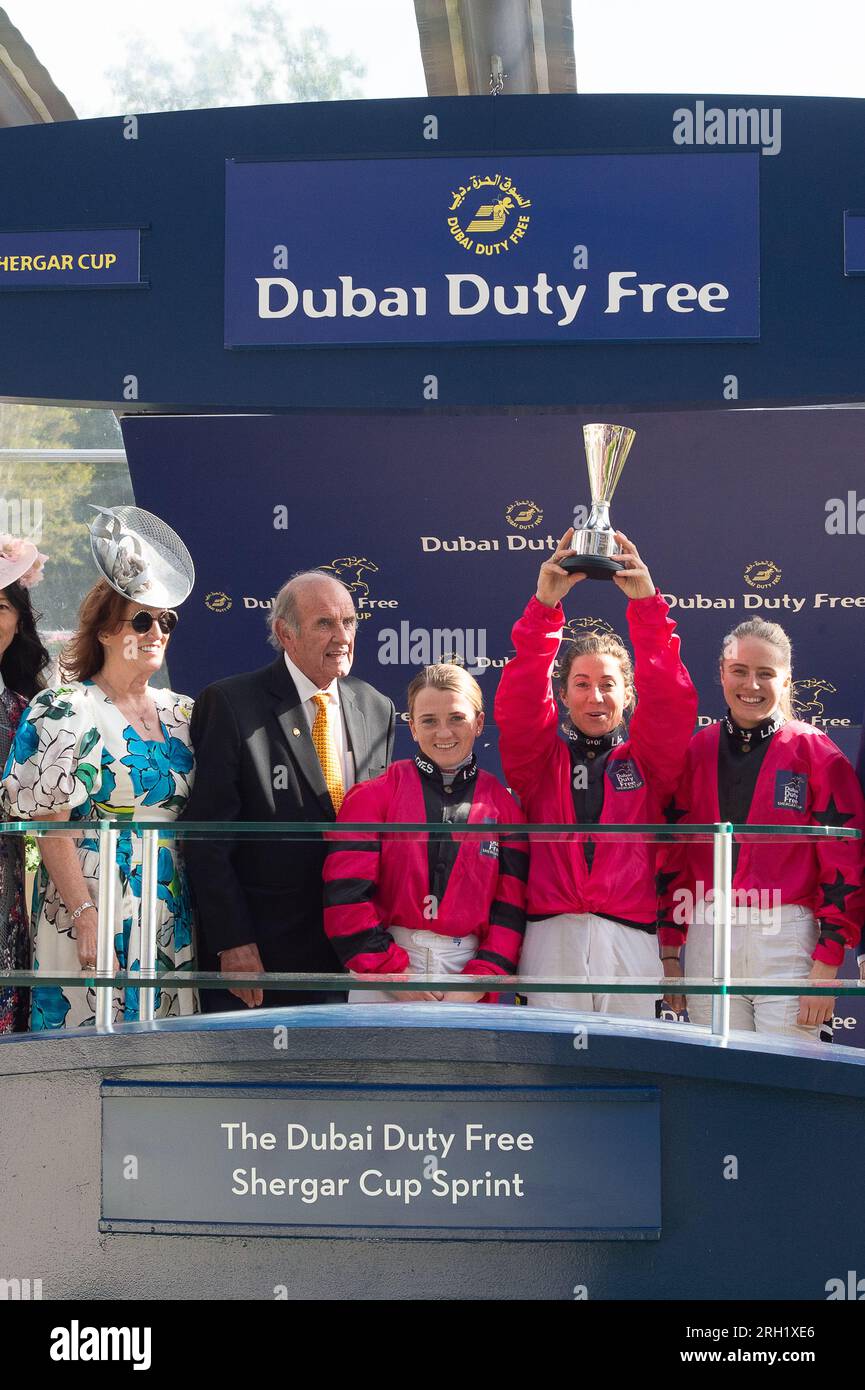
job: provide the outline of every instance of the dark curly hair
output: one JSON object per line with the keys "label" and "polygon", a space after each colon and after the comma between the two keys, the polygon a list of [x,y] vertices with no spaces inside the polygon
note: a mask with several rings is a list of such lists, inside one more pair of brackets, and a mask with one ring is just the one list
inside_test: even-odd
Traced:
{"label": "dark curly hair", "polygon": [[39,637],[36,624],[41,615],[34,615],[29,590],[16,581],[7,585],[2,592],[18,615],[18,631],[0,660],[0,673],[7,688],[29,700],[46,686],[45,670],[50,664],[50,655]]}

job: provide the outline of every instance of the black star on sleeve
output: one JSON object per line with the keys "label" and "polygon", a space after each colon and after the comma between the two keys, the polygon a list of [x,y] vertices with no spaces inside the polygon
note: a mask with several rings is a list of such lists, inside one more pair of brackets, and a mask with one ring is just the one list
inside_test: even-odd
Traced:
{"label": "black star on sleeve", "polygon": [[656,893],[659,898],[663,898],[671,884],[678,876],[677,871],[669,872],[658,871],[655,876],[655,883]]}
{"label": "black star on sleeve", "polygon": [[825,809],[821,811],[814,809],[811,814],[814,822],[825,826],[842,827],[853,819],[853,813],[845,814],[838,807],[832,794]]}
{"label": "black star on sleeve", "polygon": [[840,870],[836,870],[835,882],[828,884],[820,883],[820,887],[823,893],[824,905],[836,907],[840,912],[845,912],[846,897],[856,890],[857,885],[846,883]]}

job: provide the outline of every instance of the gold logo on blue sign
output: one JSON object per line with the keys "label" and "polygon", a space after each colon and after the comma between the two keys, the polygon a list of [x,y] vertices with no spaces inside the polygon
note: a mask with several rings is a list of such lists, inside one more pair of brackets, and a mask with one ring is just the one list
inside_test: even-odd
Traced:
{"label": "gold logo on blue sign", "polygon": [[761,589],[772,587],[780,581],[782,574],[780,567],[773,561],[767,560],[760,560],[749,563],[745,568],[743,576],[747,584],[751,587]]}
{"label": "gold logo on blue sign", "polygon": [[608,635],[621,643],[622,639],[609,623],[604,620],[587,615],[581,617],[570,619],[565,625],[562,632],[562,642],[574,642],[585,636],[603,636]]}
{"label": "gold logo on blue sign", "polygon": [[482,175],[473,174],[465,185],[453,190],[447,223],[450,234],[463,249],[478,256],[503,254],[519,246],[527,231],[531,220],[531,199],[523,195],[509,177],[498,173]]}
{"label": "gold logo on blue sign", "polygon": [[320,570],[333,574],[351,594],[368,598],[370,591],[369,585],[363,577],[364,573],[379,573],[379,566],[365,556],[346,556],[335,559],[329,563],[319,566]]}
{"label": "gold logo on blue sign", "polygon": [[223,591],[209,591],[205,597],[205,604],[210,611],[218,613],[224,613],[230,610],[232,606],[232,600],[230,596]]}
{"label": "gold logo on blue sign", "polygon": [[540,524],[543,519],[543,509],[530,499],[523,499],[512,502],[506,509],[505,518],[509,525],[518,530],[528,530]]}
{"label": "gold logo on blue sign", "polygon": [[825,678],[803,678],[792,681],[791,700],[794,718],[808,722],[824,717],[825,709],[823,698],[826,694],[837,694],[837,688]]}

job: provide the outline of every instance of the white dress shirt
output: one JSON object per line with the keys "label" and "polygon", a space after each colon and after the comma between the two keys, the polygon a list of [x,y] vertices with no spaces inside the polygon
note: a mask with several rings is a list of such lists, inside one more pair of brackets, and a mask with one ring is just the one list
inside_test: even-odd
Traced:
{"label": "white dress shirt", "polygon": [[317,694],[325,695],[329,702],[329,725],[342,771],[344,791],[348,791],[355,781],[355,767],[346,732],[339,693],[339,680],[335,677],[328,687],[322,689],[316,686],[293,662],[284,651],[285,663],[301,700],[304,714],[311,732],[319,708],[312,697]]}

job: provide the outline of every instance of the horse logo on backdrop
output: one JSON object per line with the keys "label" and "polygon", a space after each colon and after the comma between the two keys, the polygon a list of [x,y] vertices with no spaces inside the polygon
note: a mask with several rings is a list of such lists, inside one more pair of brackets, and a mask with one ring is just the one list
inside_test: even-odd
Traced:
{"label": "horse logo on backdrop", "polygon": [[527,499],[513,501],[506,509],[505,518],[508,524],[517,530],[526,530],[534,528],[542,522],[544,513],[542,509],[534,502]]}
{"label": "horse logo on backdrop", "polygon": [[230,610],[232,606],[232,600],[230,596],[223,591],[209,591],[205,597],[205,605],[211,611],[217,613],[224,613]]}
{"label": "horse logo on backdrop", "polygon": [[622,640],[609,623],[601,619],[589,616],[570,619],[565,625],[562,632],[562,641],[573,642],[588,635],[596,636],[609,635],[621,643]]}
{"label": "horse logo on backdrop", "polygon": [[450,233],[462,248],[478,255],[496,255],[510,250],[519,244],[527,230],[531,219],[525,210],[531,207],[531,200],[521,194],[508,176],[497,173],[480,176],[475,174],[463,185],[453,191],[447,222]]}
{"label": "horse logo on backdrop", "polygon": [[837,694],[837,688],[827,680],[820,678],[795,679],[792,683],[791,698],[794,717],[807,722],[824,715],[824,705],[821,697],[825,694]]}
{"label": "horse logo on backdrop", "polygon": [[780,568],[774,561],[766,560],[758,560],[747,565],[743,573],[744,580],[751,588],[764,589],[772,587],[781,581],[782,573]]}
{"label": "horse logo on backdrop", "polygon": [[[562,631],[562,643],[572,643],[586,636],[599,636],[608,635],[621,643],[621,639],[609,623],[601,619],[589,615],[569,620],[565,625]],[[560,655],[556,662],[554,669],[554,678],[559,680],[561,657],[564,648],[560,648]]]}
{"label": "horse logo on backdrop", "polygon": [[336,559],[328,564],[318,567],[325,572],[331,573],[356,597],[367,598],[371,590],[363,577],[364,572],[379,573],[379,567],[373,562],[365,557],[349,556]]}

